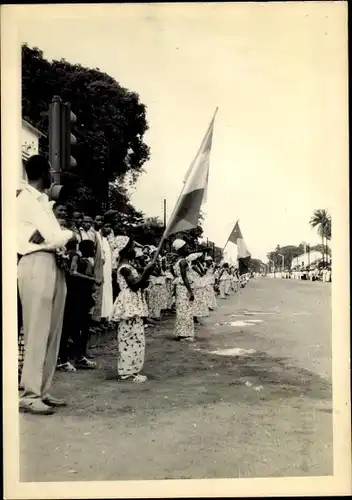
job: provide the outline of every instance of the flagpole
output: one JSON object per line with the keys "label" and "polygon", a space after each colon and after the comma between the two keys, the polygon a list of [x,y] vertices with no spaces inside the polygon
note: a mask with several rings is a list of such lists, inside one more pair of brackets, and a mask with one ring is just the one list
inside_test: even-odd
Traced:
{"label": "flagpole", "polygon": [[[213,117],[208,127],[196,156],[195,157],[191,164],[191,168],[194,164],[195,160],[199,154],[214,122],[216,115],[218,111],[218,107],[216,107]],[[191,170],[189,167],[189,172],[180,194],[177,200],[175,207],[169,220],[169,222],[172,220],[179,207],[182,197],[184,191],[187,185],[187,181],[189,180]],[[155,263],[159,255],[164,242],[166,238],[165,238],[167,227],[166,227],[155,254],[152,262]]]}

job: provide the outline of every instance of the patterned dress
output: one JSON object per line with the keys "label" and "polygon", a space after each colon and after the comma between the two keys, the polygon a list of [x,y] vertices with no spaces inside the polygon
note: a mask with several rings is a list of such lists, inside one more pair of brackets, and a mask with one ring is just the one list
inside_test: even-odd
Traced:
{"label": "patterned dress", "polygon": [[153,274],[150,278],[150,284],[147,290],[147,300],[149,313],[149,317],[153,319],[160,319],[161,315],[161,311],[165,308],[165,302],[166,282],[164,276],[153,276]]}
{"label": "patterned dress", "polygon": [[232,278],[230,273],[228,272],[230,271],[226,271],[227,275],[227,279],[225,281],[225,295],[230,295],[232,290]]}
{"label": "patterned dress", "polygon": [[[194,328],[193,310],[192,303],[189,299],[189,293],[184,283],[181,274],[180,263],[186,259],[180,258],[174,266],[174,269],[176,277],[174,284],[176,291],[176,298],[175,302],[176,308],[176,317],[174,331],[175,337],[180,339],[185,338],[189,338],[193,339],[195,335]],[[192,287],[192,278],[189,274],[190,267],[187,262],[187,270],[188,278]]]}
{"label": "patterned dress", "polygon": [[130,265],[124,264],[117,269],[117,280],[120,288],[120,292],[114,304],[112,317],[114,321],[118,322],[118,354],[117,369],[119,377],[127,377],[139,374],[143,367],[145,355],[145,342],[143,318],[148,316],[148,311],[147,304],[140,289],[136,292],[131,289],[125,279],[121,274],[121,269],[125,267],[130,269],[134,277],[138,278],[138,273],[135,268]]}
{"label": "patterned dress", "polygon": [[223,269],[223,271],[220,278],[219,290],[220,292],[220,298],[225,299],[228,294],[228,284],[230,277],[226,269]]}
{"label": "patterned dress", "polygon": [[239,281],[236,270],[234,270],[232,276],[232,290],[237,293],[239,285]]}
{"label": "patterned dress", "polygon": [[209,316],[209,311],[207,298],[206,293],[206,284],[203,278],[191,267],[189,273],[191,277],[193,283],[194,299],[192,307],[193,309],[193,317],[205,317]]}
{"label": "patterned dress", "polygon": [[24,345],[24,334],[22,322],[22,310],[21,301],[18,289],[17,287],[17,311],[18,333],[18,371],[20,375],[23,366],[25,350]]}
{"label": "patterned dress", "polygon": [[21,373],[23,368],[25,353],[25,349],[24,334],[23,327],[21,327],[18,339],[18,369],[19,373]]}
{"label": "patterned dress", "polygon": [[217,308],[217,304],[216,297],[214,289],[215,281],[215,277],[214,272],[212,268],[208,268],[207,271],[205,278],[206,278],[206,287],[207,303],[208,307],[210,310],[214,310]]}
{"label": "patterned dress", "polygon": [[173,295],[173,284],[174,278],[171,272],[166,270],[165,274],[166,286],[166,302],[167,306],[166,308],[167,310],[171,310],[173,305],[174,300]]}

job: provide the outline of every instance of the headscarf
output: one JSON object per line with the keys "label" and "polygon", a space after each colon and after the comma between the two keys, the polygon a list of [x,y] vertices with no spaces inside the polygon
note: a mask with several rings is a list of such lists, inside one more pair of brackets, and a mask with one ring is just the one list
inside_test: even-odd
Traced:
{"label": "headscarf", "polygon": [[175,251],[177,251],[185,245],[187,243],[183,240],[181,239],[177,239],[173,242],[172,247]]}
{"label": "headscarf", "polygon": [[115,241],[115,243],[116,251],[120,254],[121,251],[127,246],[130,241],[130,237],[126,236],[116,236]]}
{"label": "headscarf", "polygon": [[188,256],[187,259],[189,262],[193,262],[200,258],[202,255],[202,253],[200,252],[195,252],[197,253],[193,253]]}

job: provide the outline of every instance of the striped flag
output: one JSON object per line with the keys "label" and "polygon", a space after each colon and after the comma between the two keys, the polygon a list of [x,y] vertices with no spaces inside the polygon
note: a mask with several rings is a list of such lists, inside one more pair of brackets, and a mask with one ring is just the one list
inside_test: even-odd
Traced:
{"label": "striped flag", "polygon": [[165,230],[163,238],[166,238],[172,234],[187,231],[197,227],[198,223],[201,206],[206,200],[209,175],[210,155],[212,142],[214,122],[217,111],[217,108],[202,142],[199,150],[196,156],[188,170],[184,179],[184,186]]}
{"label": "striped flag", "polygon": [[244,259],[250,257],[251,257],[251,255],[247,248],[243,238],[242,232],[241,232],[238,221],[237,221],[231,233],[228,241],[230,241],[235,244],[237,245],[237,258],[240,259]]}

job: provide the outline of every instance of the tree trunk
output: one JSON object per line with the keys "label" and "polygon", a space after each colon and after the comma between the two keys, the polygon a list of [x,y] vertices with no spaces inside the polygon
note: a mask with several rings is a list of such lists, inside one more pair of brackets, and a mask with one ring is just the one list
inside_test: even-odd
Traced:
{"label": "tree trunk", "polygon": [[325,255],[324,248],[324,235],[322,235],[322,261],[324,265],[325,262],[325,258],[324,260]]}

